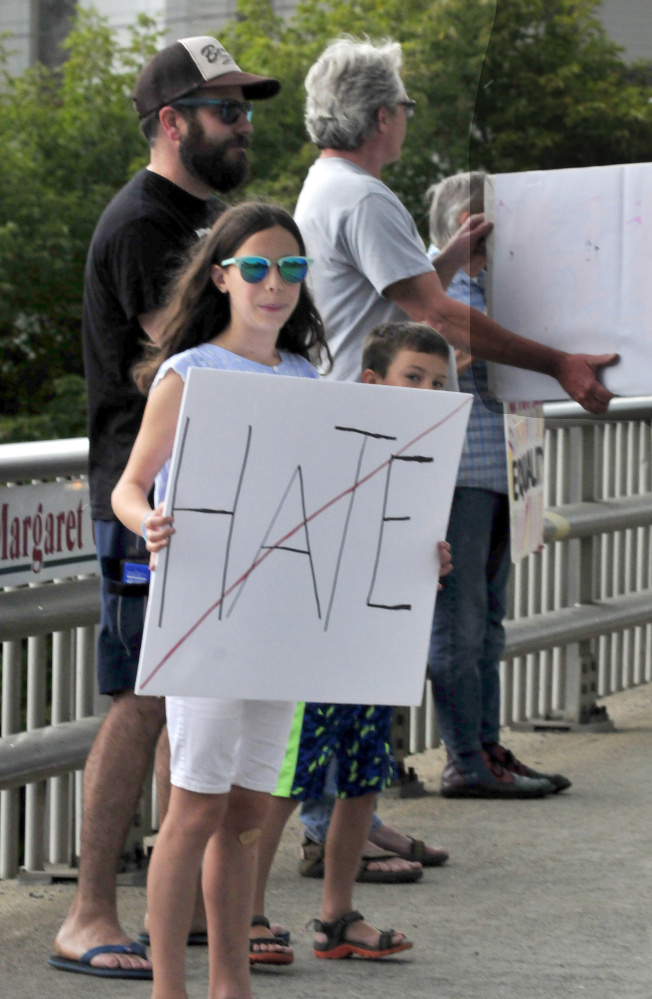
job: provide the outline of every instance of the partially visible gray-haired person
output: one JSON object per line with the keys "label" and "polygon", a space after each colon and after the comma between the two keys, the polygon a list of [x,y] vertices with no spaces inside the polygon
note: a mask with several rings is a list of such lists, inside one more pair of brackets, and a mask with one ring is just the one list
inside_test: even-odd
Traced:
{"label": "partially visible gray-haired person", "polygon": [[426,193],[426,201],[429,205],[429,231],[431,242],[438,248],[443,248],[459,229],[459,218],[465,211],[470,215],[482,213],[484,209],[484,185],[486,173],[481,170],[454,174],[429,187]]}
{"label": "partially visible gray-haired person", "polygon": [[311,139],[319,149],[355,150],[377,130],[377,109],[383,106],[395,111],[405,91],[399,74],[402,62],[400,43],[387,41],[376,46],[368,41],[357,42],[354,38],[345,36],[331,43],[310,70],[305,82],[307,94],[305,120],[307,130]]}
{"label": "partially visible gray-haired person", "polygon": [[[452,573],[436,603],[429,654],[429,670],[438,725],[449,759],[442,775],[441,795],[458,798],[531,798],[539,795],[543,785],[556,792],[571,786],[564,775],[540,773],[520,762],[500,741],[500,667],[505,641],[504,621],[511,561],[510,550],[507,462],[502,407],[490,396],[486,361],[468,358],[458,367],[459,389],[474,397],[449,518],[447,540],[456,554]],[[435,261],[438,251],[472,214],[484,212],[484,173],[478,171],[450,176],[428,189],[431,244],[429,254]],[[480,311],[485,312],[485,241],[480,242],[448,286],[449,296]]]}

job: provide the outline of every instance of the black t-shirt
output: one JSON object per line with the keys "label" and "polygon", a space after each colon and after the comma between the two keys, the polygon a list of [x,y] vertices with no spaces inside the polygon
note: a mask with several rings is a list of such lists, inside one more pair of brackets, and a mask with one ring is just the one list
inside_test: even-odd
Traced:
{"label": "black t-shirt", "polygon": [[193,196],[158,174],[144,168],[112,200],[101,216],[91,242],[85,268],[82,326],[84,360],[88,397],[89,468],[92,514],[94,519],[114,519],[110,501],[110,494],[124,468],[141,422],[145,401],[133,382],[130,370],[141,355],[146,336],[136,317],[162,306],[169,277],[199,234],[210,227],[225,206],[216,197],[205,201]]}

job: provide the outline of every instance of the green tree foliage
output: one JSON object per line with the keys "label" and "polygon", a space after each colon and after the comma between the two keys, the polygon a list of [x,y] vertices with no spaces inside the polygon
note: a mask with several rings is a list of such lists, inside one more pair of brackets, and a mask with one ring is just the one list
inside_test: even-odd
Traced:
{"label": "green tree foliage", "polygon": [[392,38],[402,42],[405,82],[409,95],[418,101],[417,113],[409,128],[401,162],[387,169],[385,178],[416,217],[423,215],[423,193],[434,180],[468,166],[468,134],[484,53],[489,39],[496,0],[300,0],[295,16],[287,22],[275,16],[268,0],[239,0],[238,19],[221,32],[221,39],[242,67],[275,75],[282,81],[282,93],[267,107],[256,108],[254,123],[256,132],[252,150],[253,180],[246,193],[254,190],[278,198],[292,210],[306,172],[318,153],[308,139],[303,124],[304,80],[309,68],[330,40],[345,33],[359,37]]}
{"label": "green tree foliage", "polygon": [[646,161],[652,156],[652,109],[650,105],[650,72],[643,67],[628,68],[622,61],[620,48],[609,40],[597,16],[598,0],[499,0],[494,24],[481,75],[470,147],[472,163],[493,172],[574,167]]}
{"label": "green tree foliage", "polygon": [[256,111],[252,190],[278,198],[292,209],[307,169],[317,153],[302,128],[303,79],[313,61],[331,39],[343,33],[402,41],[406,90],[418,103],[416,115],[410,125],[401,161],[386,170],[384,177],[419,222],[424,222],[423,194],[430,184],[457,170],[481,167],[494,172],[649,160],[652,147],[652,113],[649,70],[626,67],[618,47],[609,41],[597,16],[599,0],[302,0],[289,23],[275,16],[268,0],[239,0],[238,19],[221,36],[243,66],[280,77],[284,87],[279,97]]}
{"label": "green tree foliage", "polygon": [[[383,175],[424,229],[424,192],[435,180],[471,165],[495,172],[649,160],[652,138],[649,67],[627,68],[597,19],[598,0],[301,0],[294,16],[287,21],[275,15],[270,0],[239,0],[237,17],[218,35],[244,69],[279,77],[284,87],[278,97],[255,106],[250,183],[236,197],[270,196],[292,210],[304,178],[316,155],[303,126],[304,80],[310,66],[330,40],[343,33],[398,39],[403,45],[405,88],[418,103],[400,161]],[[0,355],[0,416],[48,417],[20,422],[21,432],[3,419],[0,434],[48,435],[53,410],[57,412],[57,434],[70,435],[63,427],[62,392],[80,407],[80,392],[59,377],[82,372],[79,333],[83,263],[95,222],[109,199],[148,158],[129,99],[135,75],[159,42],[152,22],[140,17],[129,45],[123,48],[98,14],[81,9],[68,43],[69,59],[60,72],[37,66],[0,87]]]}
{"label": "green tree foliage", "polygon": [[0,443],[7,443],[80,437],[86,435],[86,398],[85,381],[80,375],[68,374],[53,379],[52,383],[51,396],[36,414],[25,413],[7,417],[0,416]]}
{"label": "green tree foliage", "polygon": [[[147,147],[140,135],[129,97],[137,71],[155,50],[158,37],[152,22],[140,17],[128,46],[120,47],[105,22],[92,12],[81,10],[66,44],[70,56],[61,70],[53,71],[37,64],[19,77],[5,77],[0,92],[0,279],[0,405],[4,439],[17,439],[9,419],[15,414],[38,417],[60,398],[59,391],[68,390],[78,406],[83,405],[79,390],[72,391],[70,381],[58,381],[64,374],[82,374],[80,339],[81,293],[85,255],[97,218],[112,195],[147,158]],[[48,426],[48,420],[22,423],[41,438],[38,428]],[[73,420],[76,434],[84,429],[77,416]],[[55,425],[69,435],[59,418]]]}

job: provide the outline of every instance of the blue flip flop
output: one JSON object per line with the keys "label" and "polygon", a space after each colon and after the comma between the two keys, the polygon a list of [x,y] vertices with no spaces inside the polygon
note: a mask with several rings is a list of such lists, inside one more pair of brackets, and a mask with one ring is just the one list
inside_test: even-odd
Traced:
{"label": "blue flip flop", "polygon": [[79,973],[98,977],[151,980],[153,976],[152,969],[140,968],[108,968],[95,966],[90,963],[94,956],[105,953],[113,953],[132,954],[147,959],[147,955],[144,946],[140,943],[135,941],[126,945],[104,945],[93,948],[84,953],[78,960],[63,957],[57,954],[50,956],[48,964],[59,970]]}

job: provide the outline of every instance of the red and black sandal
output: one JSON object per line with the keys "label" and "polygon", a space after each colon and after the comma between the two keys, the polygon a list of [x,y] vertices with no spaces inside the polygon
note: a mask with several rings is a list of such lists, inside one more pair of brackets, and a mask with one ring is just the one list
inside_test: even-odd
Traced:
{"label": "red and black sandal", "polygon": [[323,943],[314,942],[313,946],[315,957],[325,959],[345,959],[355,955],[363,958],[372,960],[394,955],[413,947],[413,943],[405,939],[398,943],[392,943],[396,931],[392,929],[379,932],[379,939],[377,944],[373,946],[366,943],[344,938],[348,926],[364,919],[360,912],[353,910],[330,922],[324,922],[318,919],[312,920],[315,931],[322,933],[327,937],[327,941]]}
{"label": "red and black sandal", "polygon": [[[249,959],[250,965],[259,965],[263,964],[274,965],[288,965],[294,962],[294,954],[288,945],[289,933],[286,938],[277,936],[249,938]],[[252,918],[250,926],[265,926],[268,930],[270,926],[269,920],[265,916],[257,915]],[[268,946],[275,945],[285,948],[283,950],[254,950],[254,946]]]}

